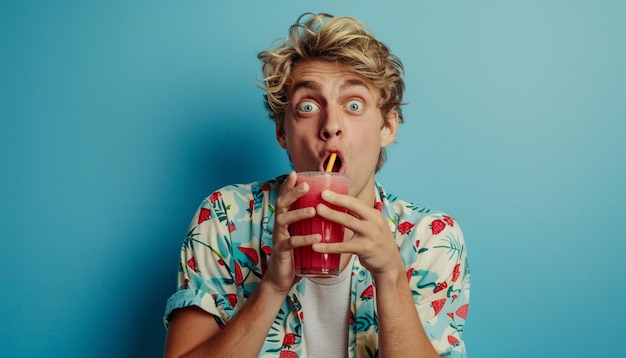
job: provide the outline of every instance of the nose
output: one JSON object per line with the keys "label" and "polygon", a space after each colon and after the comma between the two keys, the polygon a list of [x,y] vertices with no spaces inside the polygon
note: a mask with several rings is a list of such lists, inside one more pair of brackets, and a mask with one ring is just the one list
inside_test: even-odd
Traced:
{"label": "nose", "polygon": [[322,121],[320,132],[321,139],[328,140],[334,137],[342,137],[344,133],[343,124],[339,108],[333,108],[333,106],[328,106],[325,111]]}

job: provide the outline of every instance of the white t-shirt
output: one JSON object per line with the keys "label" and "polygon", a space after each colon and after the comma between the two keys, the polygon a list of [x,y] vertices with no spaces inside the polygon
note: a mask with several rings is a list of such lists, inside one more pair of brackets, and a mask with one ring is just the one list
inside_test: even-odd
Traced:
{"label": "white t-shirt", "polygon": [[353,258],[339,276],[331,278],[306,278],[306,292],[304,296],[303,309],[304,318],[303,325],[304,347],[301,358],[332,357],[346,357],[348,344],[348,323],[350,307],[350,281]]}

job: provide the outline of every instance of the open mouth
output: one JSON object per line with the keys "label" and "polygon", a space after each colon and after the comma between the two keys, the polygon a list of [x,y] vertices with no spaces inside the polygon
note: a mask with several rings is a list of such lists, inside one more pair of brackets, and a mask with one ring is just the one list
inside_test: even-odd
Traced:
{"label": "open mouth", "polygon": [[[325,158],[323,162],[322,163],[322,168],[319,169],[322,171],[326,171],[340,173],[342,169],[343,161],[340,154],[338,153],[329,153]],[[329,164],[330,166],[330,170],[328,170],[329,168]]]}

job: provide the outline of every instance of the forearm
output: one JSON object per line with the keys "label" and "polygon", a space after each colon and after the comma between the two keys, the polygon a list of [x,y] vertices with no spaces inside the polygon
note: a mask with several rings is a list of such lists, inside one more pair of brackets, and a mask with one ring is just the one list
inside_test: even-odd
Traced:
{"label": "forearm", "polygon": [[379,323],[379,348],[380,356],[384,358],[399,357],[440,357],[426,335],[418,315],[406,277],[403,268],[392,274],[387,273],[383,276],[375,277],[377,307]]}
{"label": "forearm", "polygon": [[262,282],[256,290],[232,319],[220,332],[181,357],[189,358],[200,357],[257,357],[280,307],[286,296],[273,290],[266,284]]}

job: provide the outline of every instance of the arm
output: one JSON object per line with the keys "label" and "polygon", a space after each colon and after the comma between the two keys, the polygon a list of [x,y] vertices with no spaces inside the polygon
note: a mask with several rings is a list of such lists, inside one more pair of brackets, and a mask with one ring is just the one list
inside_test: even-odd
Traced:
{"label": "arm", "polygon": [[376,284],[376,300],[379,323],[379,349],[381,357],[440,357],[426,335],[414,303],[411,291],[404,270],[404,265],[398,254],[397,271],[390,270],[384,274],[375,275],[374,280]]}
{"label": "arm", "polygon": [[[246,302],[230,322],[221,330],[212,315],[196,307],[188,307],[175,311],[172,316],[167,334],[165,348],[165,357],[231,357],[256,357],[262,346],[279,308],[287,293],[277,291],[266,282],[262,281],[258,288]],[[245,345],[240,343],[245,341]]]}
{"label": "arm", "polygon": [[311,217],[316,213],[311,209],[288,211],[289,206],[309,189],[306,184],[295,187],[296,174],[292,172],[283,185],[275,209],[273,239],[273,251],[268,270],[257,288],[228,323],[221,330],[212,315],[196,307],[186,307],[174,311],[171,316],[165,346],[165,357],[198,357],[203,356],[228,357],[234,356],[249,357],[258,356],[279,309],[296,280],[292,257],[292,249],[297,246],[308,245],[321,240],[320,234],[302,237],[290,237],[287,226],[292,222]]}
{"label": "arm", "polygon": [[347,252],[356,254],[365,268],[372,274],[376,287],[376,299],[379,327],[379,352],[381,357],[435,357],[439,356],[426,334],[419,316],[407,278],[404,263],[398,252],[396,242],[384,218],[379,211],[368,206],[354,198],[326,191],[323,194],[323,199],[332,204],[347,208],[351,215],[343,214],[321,205],[316,208],[318,214],[343,225],[354,232],[352,239],[343,243],[325,244],[320,243],[313,246],[316,251],[329,253],[334,252]]}

